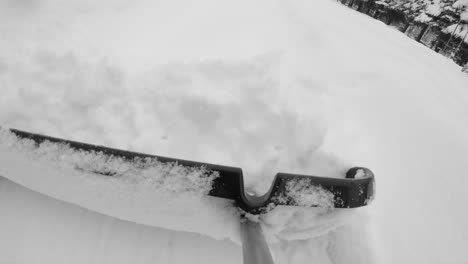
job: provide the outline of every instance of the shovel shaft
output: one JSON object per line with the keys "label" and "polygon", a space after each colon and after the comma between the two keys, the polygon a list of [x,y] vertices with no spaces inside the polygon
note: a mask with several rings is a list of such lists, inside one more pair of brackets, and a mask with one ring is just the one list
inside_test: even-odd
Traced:
{"label": "shovel shaft", "polygon": [[269,248],[265,240],[260,224],[248,220],[244,220],[241,224],[241,233],[243,253],[243,264],[274,264]]}

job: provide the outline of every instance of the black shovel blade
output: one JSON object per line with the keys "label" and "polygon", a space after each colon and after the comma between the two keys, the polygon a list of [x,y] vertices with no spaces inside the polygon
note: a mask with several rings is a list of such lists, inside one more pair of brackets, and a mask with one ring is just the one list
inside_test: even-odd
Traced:
{"label": "black shovel blade", "polygon": [[[269,191],[261,196],[254,196],[246,193],[244,187],[243,174],[240,168],[212,164],[152,155],[122,150],[67,140],[13,129],[9,130],[20,139],[31,139],[38,145],[45,142],[65,144],[73,149],[88,152],[98,153],[114,157],[119,157],[129,161],[147,158],[155,159],[159,162],[166,163],[176,163],[183,166],[194,167],[201,167],[218,173],[218,177],[214,179],[209,195],[216,197],[234,200],[238,207],[246,212],[254,214],[264,213],[279,205],[342,208],[354,208],[367,205],[374,197],[374,175],[369,169],[361,167],[352,167],[343,178],[335,178],[281,173],[277,174]],[[107,176],[109,172],[92,171]]]}
{"label": "black shovel blade", "polygon": [[[277,174],[268,192],[261,196],[255,196],[247,194],[244,189],[242,172],[240,169],[236,172],[227,170],[220,171],[220,177],[216,179],[212,187],[210,194],[214,196],[231,199],[235,200],[240,208],[249,213],[254,214],[264,213],[279,205],[292,206],[322,207],[335,208],[352,208],[361,207],[367,205],[372,201],[374,196],[375,182],[373,173],[369,169],[362,167],[352,167],[346,174],[346,178],[320,177],[316,176],[280,173]],[[356,174],[360,177],[355,178]]]}

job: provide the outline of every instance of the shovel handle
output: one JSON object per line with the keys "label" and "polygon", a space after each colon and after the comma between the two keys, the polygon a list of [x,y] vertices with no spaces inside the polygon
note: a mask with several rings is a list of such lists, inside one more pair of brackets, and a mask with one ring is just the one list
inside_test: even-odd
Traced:
{"label": "shovel handle", "polygon": [[241,232],[243,255],[243,264],[274,264],[269,248],[265,240],[260,224],[255,222],[250,221],[244,218],[241,223]]}

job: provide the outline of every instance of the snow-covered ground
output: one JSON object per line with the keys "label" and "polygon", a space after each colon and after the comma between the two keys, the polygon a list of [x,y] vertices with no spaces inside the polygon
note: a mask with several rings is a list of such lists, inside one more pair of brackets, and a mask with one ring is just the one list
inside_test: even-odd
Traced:
{"label": "snow-covered ground", "polygon": [[221,263],[241,263],[242,257],[240,247],[232,242],[228,241],[218,241],[199,234],[179,232],[127,222],[60,201],[31,191],[4,178],[0,178],[0,207],[2,211],[0,221],[1,227],[0,231],[1,263],[97,263],[123,263],[188,263]]}
{"label": "snow-covered ground", "polygon": [[[465,116],[468,111],[468,76],[450,61],[381,23],[330,0],[305,1],[151,1],[147,0],[89,1],[25,0],[0,2],[0,124],[55,136],[143,152],[242,167],[250,190],[260,193],[266,189],[277,171],[324,175],[339,177],[350,165],[371,167],[377,177],[377,198],[371,206],[351,212],[280,208],[261,218],[277,263],[308,263],[315,258],[320,263],[466,263],[468,235],[465,189],[468,183],[463,166],[468,160],[468,122]],[[9,252],[0,254],[0,263],[61,263],[71,249],[82,263],[112,263],[114,256],[124,263],[157,259],[147,244],[163,259],[168,255],[176,256],[168,263],[181,263],[199,258],[199,262],[218,263],[218,259],[240,261],[237,227],[234,210],[222,202],[196,201],[186,209],[185,215],[167,213],[160,222],[152,211],[151,192],[138,192],[141,196],[131,196],[130,187],[100,189],[107,185],[102,181],[66,180],[21,158],[16,158],[0,147],[0,182],[0,248]],[[47,197],[25,189],[7,179],[52,197]],[[136,247],[132,250],[122,250],[128,243]]]}

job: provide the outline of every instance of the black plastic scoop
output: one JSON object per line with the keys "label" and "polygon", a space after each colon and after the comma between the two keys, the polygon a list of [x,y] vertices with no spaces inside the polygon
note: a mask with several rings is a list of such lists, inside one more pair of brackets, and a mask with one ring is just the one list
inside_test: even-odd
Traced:
{"label": "black plastic scoop", "polygon": [[[292,174],[282,173],[277,174],[268,192],[261,196],[252,196],[245,192],[243,178],[243,174],[240,168],[224,166],[152,155],[126,151],[102,146],[88,144],[57,138],[32,133],[14,129],[9,130],[18,137],[30,139],[39,144],[46,141],[57,143],[67,144],[70,148],[84,151],[95,152],[100,152],[106,155],[123,158],[130,161],[139,158],[154,158],[160,162],[166,163],[173,162],[183,166],[204,167],[212,171],[218,172],[219,176],[214,181],[209,195],[234,200],[240,208],[246,212],[253,214],[263,213],[277,205],[304,206],[291,196],[287,187],[289,183],[296,183],[301,181],[307,184],[304,188],[312,187],[317,188],[331,195],[333,200],[330,207],[339,208],[354,208],[367,205],[372,199],[374,192],[374,175],[369,169],[360,167],[354,167],[348,170],[344,178],[334,178]],[[319,203],[315,204],[312,202],[305,206],[323,206]],[[100,172],[98,171],[94,173],[109,174],[109,172]],[[359,178],[355,177],[358,174]]]}

